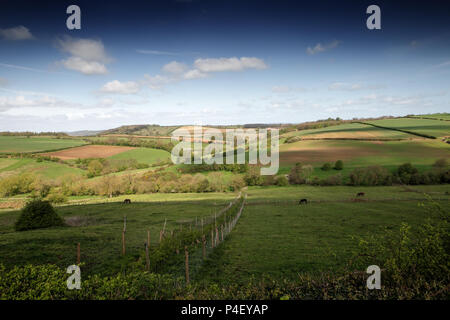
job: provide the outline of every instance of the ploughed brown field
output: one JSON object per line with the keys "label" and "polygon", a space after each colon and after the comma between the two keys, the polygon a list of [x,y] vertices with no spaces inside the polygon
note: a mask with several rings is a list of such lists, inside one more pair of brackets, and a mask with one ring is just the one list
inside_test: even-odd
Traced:
{"label": "ploughed brown field", "polygon": [[46,153],[40,155],[54,157],[64,160],[94,158],[104,158],[108,157],[127,151],[135,149],[134,147],[118,146],[96,145],[88,145],[86,146],[76,147],[59,151]]}

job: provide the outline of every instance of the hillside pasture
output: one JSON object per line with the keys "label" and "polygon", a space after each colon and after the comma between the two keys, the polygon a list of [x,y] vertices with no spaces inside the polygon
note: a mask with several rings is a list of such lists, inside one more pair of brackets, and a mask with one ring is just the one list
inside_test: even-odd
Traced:
{"label": "hillside pasture", "polygon": [[84,170],[77,168],[71,167],[65,164],[49,161],[45,161],[39,162],[34,159],[30,158],[25,158],[21,159],[17,158],[5,159],[0,158],[0,178],[9,176],[16,175],[27,172],[42,176],[46,178],[54,179],[68,175],[74,175],[81,176],[85,174]]}
{"label": "hillside pasture", "polygon": [[72,139],[51,137],[35,136],[25,137],[27,136],[0,136],[0,153],[26,153],[43,152],[57,150],[74,147],[80,146],[86,144],[83,140],[79,139]]}
{"label": "hillside pasture", "polygon": [[[15,232],[13,226],[19,215],[18,211],[1,212],[0,217],[0,254],[3,264],[9,267],[31,263],[35,264],[52,263],[64,268],[74,263],[77,242],[81,243],[81,258],[84,263],[83,270],[85,274],[95,273],[105,275],[119,272],[127,262],[136,261],[138,255],[142,253],[147,236],[147,229],[151,234],[151,246],[158,246],[159,240],[159,234],[167,220],[166,228],[167,232],[180,227],[180,223],[184,223],[205,217],[210,217],[224,207],[236,196],[230,193],[227,200],[221,195],[217,198],[209,196],[192,201],[197,196],[182,195],[179,199],[172,195],[167,198],[163,198],[158,195],[153,197],[159,201],[135,202],[136,198],[132,198],[132,204],[125,205],[121,202],[100,203],[96,204],[63,206],[56,209],[59,215],[63,217],[70,226],[19,232]],[[124,215],[127,215],[127,231],[126,235],[127,255],[125,259],[121,256],[121,240]]]}
{"label": "hillside pasture", "polygon": [[107,157],[110,159],[122,160],[131,159],[136,159],[139,163],[152,164],[162,161],[170,159],[170,153],[164,150],[159,149],[143,148],[136,148],[129,150]]}
{"label": "hillside pasture", "polygon": [[[248,201],[241,218],[230,238],[211,255],[195,278],[197,281],[208,280],[219,282],[227,282],[230,278],[244,282],[253,277],[259,279],[265,274],[280,278],[293,279],[303,272],[317,273],[329,270],[336,272],[347,264],[358,245],[358,237],[384,234],[387,230],[397,233],[402,222],[409,223],[414,231],[428,216],[428,212],[417,204],[428,201],[423,194],[405,191],[398,187],[363,188],[337,187],[302,187],[279,188],[249,188]],[[433,186],[432,190],[438,193],[433,195],[445,210],[450,209],[449,196],[444,194],[448,186],[437,188]],[[357,191],[365,191],[369,200],[356,202],[351,200]],[[310,202],[306,205],[298,205],[299,198],[307,198]]]}
{"label": "hillside pasture", "polygon": [[418,138],[416,136],[401,132],[378,128],[372,126],[359,123],[347,123],[344,124],[315,129],[302,130],[294,132],[290,132],[283,136],[300,136],[304,139],[348,139],[371,140],[394,140]]}
{"label": "hillside pasture", "polygon": [[439,137],[450,136],[450,122],[438,120],[426,119],[399,118],[398,118],[396,119],[387,119],[372,121],[367,121],[366,123],[382,126],[383,127],[404,130],[420,134],[424,134],[435,137]]}
{"label": "hillside pasture", "polygon": [[333,162],[340,159],[344,161],[347,166],[353,167],[374,165],[389,166],[395,166],[407,162],[429,166],[433,164],[436,159],[443,158],[450,159],[450,146],[437,140],[421,139],[417,140],[393,141],[384,141],[322,140],[300,141],[289,144],[284,144],[280,146],[280,163],[283,165],[291,165],[297,162],[301,162],[307,164],[315,164],[327,162]]}

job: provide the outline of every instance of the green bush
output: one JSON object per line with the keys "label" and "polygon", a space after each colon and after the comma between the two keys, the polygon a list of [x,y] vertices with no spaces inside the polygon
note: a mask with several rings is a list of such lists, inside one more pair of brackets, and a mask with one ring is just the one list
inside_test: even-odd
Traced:
{"label": "green bush", "polygon": [[335,163],[334,169],[337,170],[342,170],[344,166],[343,161],[341,160],[337,160]]}
{"label": "green bush", "polygon": [[329,163],[324,163],[322,167],[321,166],[321,170],[326,171],[328,171],[332,169],[332,165]]}
{"label": "green bush", "polygon": [[350,174],[349,178],[350,180],[349,184],[357,186],[362,185],[366,186],[387,185],[392,185],[392,174],[385,168],[378,166],[372,166],[365,168],[357,168],[353,170]]}
{"label": "green bush", "polygon": [[285,186],[289,185],[289,181],[288,180],[284,175],[279,175],[281,176],[277,176],[276,180],[276,184],[279,186]]}
{"label": "green bush", "polygon": [[22,231],[34,229],[43,228],[54,226],[60,226],[64,224],[62,218],[58,216],[56,212],[52,206],[48,201],[44,201],[40,199],[34,199],[29,202],[26,205],[22,210],[19,218],[15,224],[15,231]]}
{"label": "green bush", "polygon": [[434,164],[433,163],[433,167],[438,168],[445,168],[449,165],[448,164],[447,160],[444,158],[443,158],[441,159],[436,160]]}
{"label": "green bush", "polygon": [[49,194],[48,195],[46,199],[48,201],[51,203],[55,204],[59,204],[66,203],[68,199],[67,198],[64,194],[54,191]]}

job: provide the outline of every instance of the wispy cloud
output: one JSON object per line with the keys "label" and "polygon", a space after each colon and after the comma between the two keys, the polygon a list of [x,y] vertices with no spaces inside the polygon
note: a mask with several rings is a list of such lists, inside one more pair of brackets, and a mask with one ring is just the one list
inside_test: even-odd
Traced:
{"label": "wispy cloud", "polygon": [[254,57],[243,57],[239,58],[235,57],[229,58],[215,58],[199,59],[195,60],[194,65],[196,68],[202,72],[213,72],[236,71],[241,71],[245,69],[265,69],[268,67],[262,59]]}
{"label": "wispy cloud", "polygon": [[29,30],[29,29],[21,25],[22,26],[11,27],[13,28],[0,29],[0,36],[5,39],[8,40],[18,41],[19,40],[29,40],[34,39],[34,37]]}
{"label": "wispy cloud", "polygon": [[147,50],[139,49],[135,51],[142,54],[157,55],[162,55],[177,56],[181,54],[179,53],[165,51],[153,50]]}
{"label": "wispy cloud", "polygon": [[342,41],[335,40],[327,44],[318,43],[313,47],[307,47],[306,52],[311,55],[330,50],[337,47],[341,42]]}
{"label": "wispy cloud", "polygon": [[25,66],[9,64],[4,63],[0,63],[0,66],[3,67],[17,69],[27,71],[42,73],[58,73],[56,72],[55,72],[47,70],[33,68]]}
{"label": "wispy cloud", "polygon": [[384,86],[382,85],[370,84],[372,85],[361,83],[353,83],[339,82],[335,82],[331,84],[330,84],[328,88],[330,90],[350,91],[365,90],[375,90],[384,88]]}

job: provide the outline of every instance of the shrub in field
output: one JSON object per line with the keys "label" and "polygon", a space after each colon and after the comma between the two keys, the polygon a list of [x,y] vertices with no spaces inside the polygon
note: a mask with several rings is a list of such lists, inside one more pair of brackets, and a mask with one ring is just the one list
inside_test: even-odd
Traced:
{"label": "shrub in field", "polygon": [[263,185],[266,186],[275,185],[276,183],[276,181],[275,176],[271,175],[268,175],[263,177]]}
{"label": "shrub in field", "polygon": [[303,139],[299,136],[293,136],[286,138],[285,143],[293,143],[299,141],[300,141]]}
{"label": "shrub in field", "polygon": [[342,160],[338,160],[335,162],[334,169],[337,170],[342,170],[344,166],[343,162]]}
{"label": "shrub in field", "polygon": [[321,168],[321,170],[326,171],[328,171],[332,169],[332,167],[331,163],[324,163]]}
{"label": "shrub in field", "polygon": [[233,175],[230,182],[230,187],[229,187],[231,191],[237,191],[246,186],[244,179],[239,175]]}
{"label": "shrub in field", "polygon": [[400,165],[396,171],[398,176],[400,176],[408,174],[414,174],[418,173],[418,172],[417,168],[413,167],[411,163],[405,163],[401,165]]}
{"label": "shrub in field", "polygon": [[310,165],[302,165],[301,163],[297,163],[291,170],[289,174],[289,183],[292,184],[302,184],[307,183],[313,171],[313,167]]}
{"label": "shrub in field", "polygon": [[67,197],[63,194],[54,190],[51,192],[50,192],[46,198],[47,201],[54,204],[60,204],[65,203],[68,201]]}
{"label": "shrub in field", "polygon": [[0,195],[5,196],[13,196],[18,194],[22,194],[31,192],[34,188],[33,189],[35,179],[34,175],[28,173],[24,173],[17,176],[11,176],[0,180]]}
{"label": "shrub in field", "polygon": [[250,186],[258,186],[263,184],[263,179],[261,175],[260,174],[260,167],[256,166],[249,166],[248,170],[244,176],[244,179],[247,185]]}
{"label": "shrub in field", "polygon": [[357,168],[350,173],[349,178],[350,179],[349,184],[357,186],[358,185],[370,186],[381,185],[392,185],[392,174],[386,169],[382,167],[378,166],[372,166],[365,168]]}
{"label": "shrub in field", "polygon": [[276,177],[276,185],[281,186],[285,186],[289,185],[289,181],[288,180],[284,175],[281,175]]}
{"label": "shrub in field", "polygon": [[434,164],[433,165],[434,168],[446,168],[448,165],[447,159],[443,158],[441,159],[436,160]]}
{"label": "shrub in field", "polygon": [[48,201],[44,201],[40,199],[33,199],[25,205],[21,212],[21,214],[15,224],[15,231],[22,231],[41,228],[45,228],[53,226],[61,226],[64,224],[62,218],[58,216],[56,212],[52,206]]}
{"label": "shrub in field", "polygon": [[342,185],[342,175],[339,173],[328,177],[321,181],[321,185],[331,186]]}

